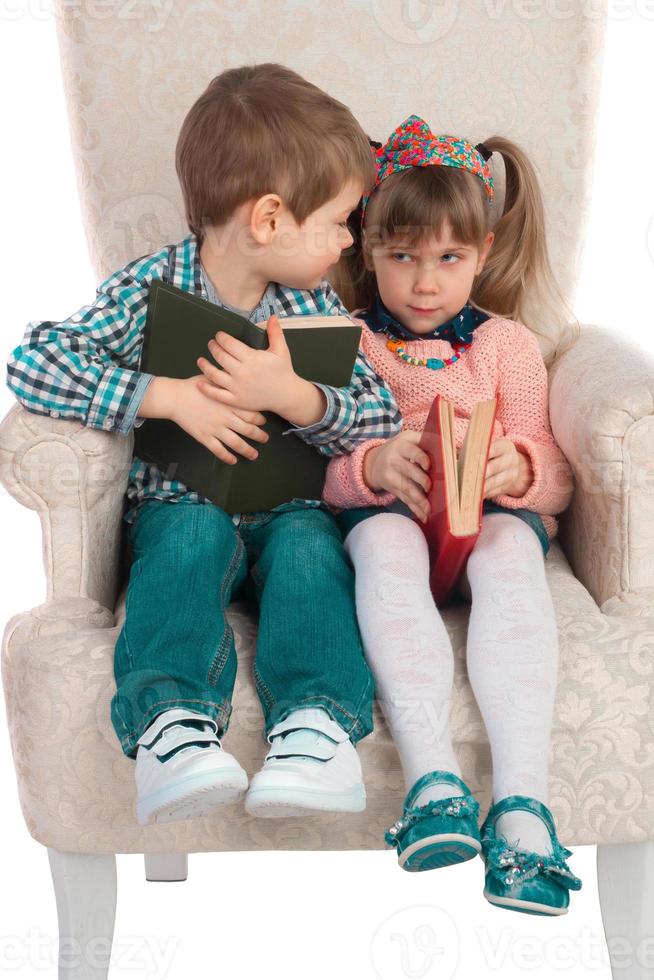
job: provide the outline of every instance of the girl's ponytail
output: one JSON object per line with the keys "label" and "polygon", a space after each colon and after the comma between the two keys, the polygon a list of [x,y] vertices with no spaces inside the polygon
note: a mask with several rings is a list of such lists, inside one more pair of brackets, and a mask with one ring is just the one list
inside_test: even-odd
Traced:
{"label": "girl's ponytail", "polygon": [[493,136],[483,141],[486,148],[503,156],[505,175],[505,193],[503,213],[492,228],[495,237],[482,271],[474,280],[470,301],[485,311],[520,321],[542,340],[541,351],[548,367],[579,338],[580,326],[559,290],[551,268],[547,247],[544,206],[538,180],[533,166],[524,151],[512,141],[500,136]]}

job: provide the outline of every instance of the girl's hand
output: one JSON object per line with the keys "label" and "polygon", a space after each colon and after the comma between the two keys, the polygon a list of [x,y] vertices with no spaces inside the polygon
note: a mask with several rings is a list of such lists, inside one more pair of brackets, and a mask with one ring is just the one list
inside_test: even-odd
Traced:
{"label": "girl's hand", "polygon": [[420,520],[426,521],[429,513],[427,494],[432,482],[427,474],[430,463],[428,455],[418,447],[422,433],[410,430],[406,430],[369,450],[364,456],[363,479],[367,486],[376,493],[383,489],[394,494],[407,505]]}
{"label": "girl's hand", "polygon": [[199,382],[199,388],[204,394],[225,405],[253,411],[269,410],[277,412],[287,392],[297,386],[298,378],[293,369],[290,353],[277,316],[272,315],[266,325],[269,341],[269,349],[261,351],[253,349],[225,332],[219,331],[207,346],[220,368],[201,356],[196,362],[206,379]]}
{"label": "girl's hand", "polygon": [[492,443],[487,466],[484,490],[484,499],[494,497],[504,493],[517,497],[523,496],[532,484],[534,476],[530,458],[518,450],[513,442],[505,437],[497,439]]}

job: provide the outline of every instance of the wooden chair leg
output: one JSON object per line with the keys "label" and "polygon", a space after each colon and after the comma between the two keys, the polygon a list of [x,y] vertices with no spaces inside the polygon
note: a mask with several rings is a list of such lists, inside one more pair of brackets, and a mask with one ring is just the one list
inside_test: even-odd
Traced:
{"label": "wooden chair leg", "polygon": [[654,975],[654,840],[635,843],[598,845],[597,850],[597,869],[600,906],[611,966],[613,980],[650,980]]}
{"label": "wooden chair leg", "polygon": [[58,980],[107,980],[110,962],[115,920],[117,887],[115,854],[101,855],[63,852],[47,847],[55,894],[59,929]]}
{"label": "wooden chair leg", "polygon": [[184,853],[144,853],[146,881],[183,881],[187,879],[188,873],[188,855]]}

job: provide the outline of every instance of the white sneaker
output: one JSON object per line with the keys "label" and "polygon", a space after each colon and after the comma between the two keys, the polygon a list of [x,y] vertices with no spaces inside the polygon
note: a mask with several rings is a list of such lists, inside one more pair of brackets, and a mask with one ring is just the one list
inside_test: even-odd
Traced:
{"label": "white sneaker", "polygon": [[295,711],[273,727],[267,737],[272,746],[265,758],[263,768],[253,777],[245,799],[245,809],[251,815],[265,817],[283,817],[331,811],[359,812],[365,809],[366,799],[359,756],[347,733],[321,708],[302,708]]}
{"label": "white sneaker", "polygon": [[197,712],[181,708],[173,708],[162,713],[151,723],[138,741],[135,775],[137,788],[137,820],[142,825],[195,818],[206,815],[222,805],[234,803],[243,795],[248,785],[247,774],[234,757],[223,749],[217,734],[218,726],[214,720]]}

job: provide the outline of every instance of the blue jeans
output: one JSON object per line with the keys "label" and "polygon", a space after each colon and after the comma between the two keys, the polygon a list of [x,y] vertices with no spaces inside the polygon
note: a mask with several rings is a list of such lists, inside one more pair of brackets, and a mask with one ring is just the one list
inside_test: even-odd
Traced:
{"label": "blue jeans", "polygon": [[325,509],[290,503],[272,511],[241,514],[237,527],[228,513],[212,503],[174,502],[152,499],[141,504],[128,532],[133,556],[126,598],[126,619],[115,646],[114,673],[117,688],[111,703],[111,720],[125,755],[135,759],[138,739],[158,713],[177,706],[198,710],[216,720],[220,735],[228,728],[237,663],[233,632],[224,614],[233,598],[248,597],[259,611],[259,622],[253,680],[264,713],[265,733],[298,706],[322,707],[348,732],[353,743],[372,731],[374,682],[363,653],[356,615],[353,573],[335,520]]}
{"label": "blue jeans", "polygon": [[[361,521],[380,513],[395,512],[414,518],[414,516],[407,506],[399,500],[388,506],[368,506],[349,509],[343,511],[335,516],[344,540],[351,529]],[[488,499],[484,499],[482,507],[482,516],[487,513],[504,513],[511,514],[522,520],[532,528],[538,537],[542,547],[545,559],[548,553],[550,546],[549,538],[542,519],[539,514],[525,508],[511,509],[498,504]]]}

